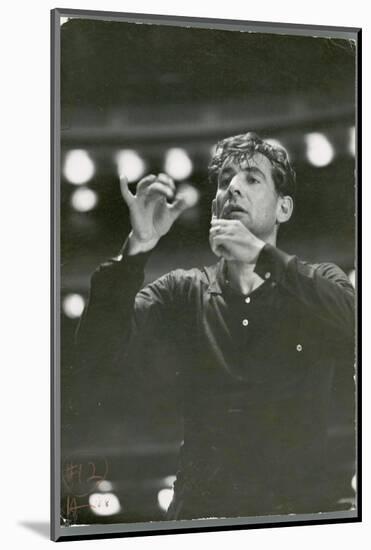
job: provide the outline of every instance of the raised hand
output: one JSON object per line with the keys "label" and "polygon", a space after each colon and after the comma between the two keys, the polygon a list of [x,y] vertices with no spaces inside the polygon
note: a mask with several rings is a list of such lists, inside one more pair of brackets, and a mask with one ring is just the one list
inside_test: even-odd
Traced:
{"label": "raised hand", "polygon": [[259,254],[266,243],[254,235],[244,226],[240,220],[230,220],[213,217],[211,222],[211,226],[209,234],[209,239],[210,245],[214,253],[219,257],[223,257],[227,260],[231,260],[249,263],[256,263]]}
{"label": "raised hand", "polygon": [[[141,179],[137,185],[136,194],[132,194],[128,187],[128,180],[123,174],[120,178],[120,186],[123,197],[129,209],[132,229],[129,239],[130,246],[129,250],[129,254],[133,254],[150,250],[155,247],[161,237],[167,233],[175,221],[184,210],[188,208],[186,200],[180,195],[176,195],[176,190],[174,182],[167,174],[160,173],[156,176],[152,174]],[[168,200],[173,202],[169,204]]]}

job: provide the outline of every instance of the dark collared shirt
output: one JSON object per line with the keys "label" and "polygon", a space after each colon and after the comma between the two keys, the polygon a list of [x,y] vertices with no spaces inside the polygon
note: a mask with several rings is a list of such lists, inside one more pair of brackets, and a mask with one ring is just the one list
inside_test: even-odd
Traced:
{"label": "dark collared shirt", "polygon": [[141,368],[137,360],[142,351],[162,357],[165,368],[157,360],[156,372],[150,372],[151,360],[141,372],[145,382],[169,372],[169,363],[175,376],[181,402],[184,425],[184,441],[181,448],[174,500],[168,512],[168,519],[323,511],[328,510],[326,449],[328,408],[331,396],[334,367],[344,364],[344,356],[349,357],[348,369],[353,370],[354,346],[354,291],[345,274],[333,263],[309,264],[267,244],[260,253],[254,270],[265,282],[247,296],[233,289],[226,281],[224,260],[203,269],[174,270],[141,289],[144,279],[144,269],[149,253],[109,261],[93,273],[89,303],[78,330],[78,367],[91,373],[109,363],[119,370],[129,365]]}

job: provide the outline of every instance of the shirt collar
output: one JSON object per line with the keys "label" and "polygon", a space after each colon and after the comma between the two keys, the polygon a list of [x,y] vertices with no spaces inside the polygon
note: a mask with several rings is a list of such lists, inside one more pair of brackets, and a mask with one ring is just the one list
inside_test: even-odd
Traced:
{"label": "shirt collar", "polygon": [[222,294],[222,289],[225,284],[224,270],[225,264],[225,260],[222,258],[215,264],[211,266],[205,267],[205,271],[206,271],[209,283],[208,288],[207,286],[207,291],[212,294]]}
{"label": "shirt collar", "polygon": [[[222,258],[215,264],[204,268],[206,272],[208,279],[209,283],[207,288],[207,292],[214,294],[223,294],[223,290],[228,290],[229,286],[226,276],[226,262],[224,258]],[[253,291],[254,293],[258,292],[259,293],[263,292],[270,287],[265,280],[262,284]],[[275,286],[275,282],[271,282],[271,286]]]}

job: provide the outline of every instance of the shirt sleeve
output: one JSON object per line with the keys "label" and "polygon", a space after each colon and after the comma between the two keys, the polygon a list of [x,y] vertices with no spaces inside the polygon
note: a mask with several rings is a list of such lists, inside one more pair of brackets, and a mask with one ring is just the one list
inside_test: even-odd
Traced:
{"label": "shirt sleeve", "polygon": [[91,276],[89,299],[75,334],[75,343],[77,351],[80,355],[80,368],[84,368],[84,363],[89,356],[96,363],[101,356],[107,361],[109,357],[113,358],[117,352],[122,352],[122,348],[130,337],[131,333],[143,328],[143,325],[153,322],[162,315],[166,316],[171,310],[174,300],[175,287],[173,274],[169,273],[142,288],[145,276],[145,266],[152,252],[141,253],[131,256],[127,255],[127,244],[119,258],[112,259],[100,265]]}
{"label": "shirt sleeve", "polygon": [[354,339],[355,321],[355,292],[353,287],[346,275],[338,266],[332,263],[310,264],[299,260],[296,256],[288,254],[270,244],[266,244],[259,255],[254,271],[265,280],[271,280],[280,285],[309,309],[312,313],[331,325],[345,336]]}
{"label": "shirt sleeve", "polygon": [[[119,258],[112,259],[99,266],[91,276],[89,299],[75,334],[73,370],[73,381],[76,397],[75,408],[84,419],[87,430],[94,431],[94,424],[105,424],[105,410],[112,406],[113,399],[119,402],[120,389],[129,383],[139,384],[141,373],[133,373],[141,362],[136,357],[146,345],[142,343],[145,334],[155,334],[160,322],[162,327],[171,316],[173,300],[173,275],[169,273],[142,288],[145,276],[145,268],[150,252],[129,256],[125,247],[122,254]],[[83,388],[83,394],[79,395],[78,388]],[[87,438],[92,438],[92,434],[87,434]]]}

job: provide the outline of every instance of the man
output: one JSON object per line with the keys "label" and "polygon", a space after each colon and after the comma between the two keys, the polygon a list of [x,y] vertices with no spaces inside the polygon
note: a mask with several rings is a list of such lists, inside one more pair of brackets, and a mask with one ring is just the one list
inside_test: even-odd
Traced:
{"label": "man", "polygon": [[[284,149],[271,146],[252,132],[220,141],[209,167],[209,180],[218,187],[212,205],[212,217],[209,238],[211,248],[219,260],[215,265],[198,269],[172,271],[142,289],[145,264],[150,254],[187,206],[168,174],[150,175],[138,182],[135,196],[129,191],[126,178],[121,177],[121,189],[129,209],[132,228],[119,257],[101,266],[92,277],[90,299],[78,331],[78,361],[81,369],[102,377],[108,363],[123,374],[135,361],[136,352],[142,347],[152,352],[160,343],[174,360],[174,369],[181,398],[184,435],[173,499],[167,514],[167,519],[180,519],[328,511],[334,509],[329,490],[329,466],[326,459],[327,419],[334,369],[343,353],[354,351],[354,292],[345,274],[334,263],[310,264],[277,248],[277,236],[280,225],[290,220],[294,204],[295,175]],[[145,381],[151,364],[142,374]]]}

